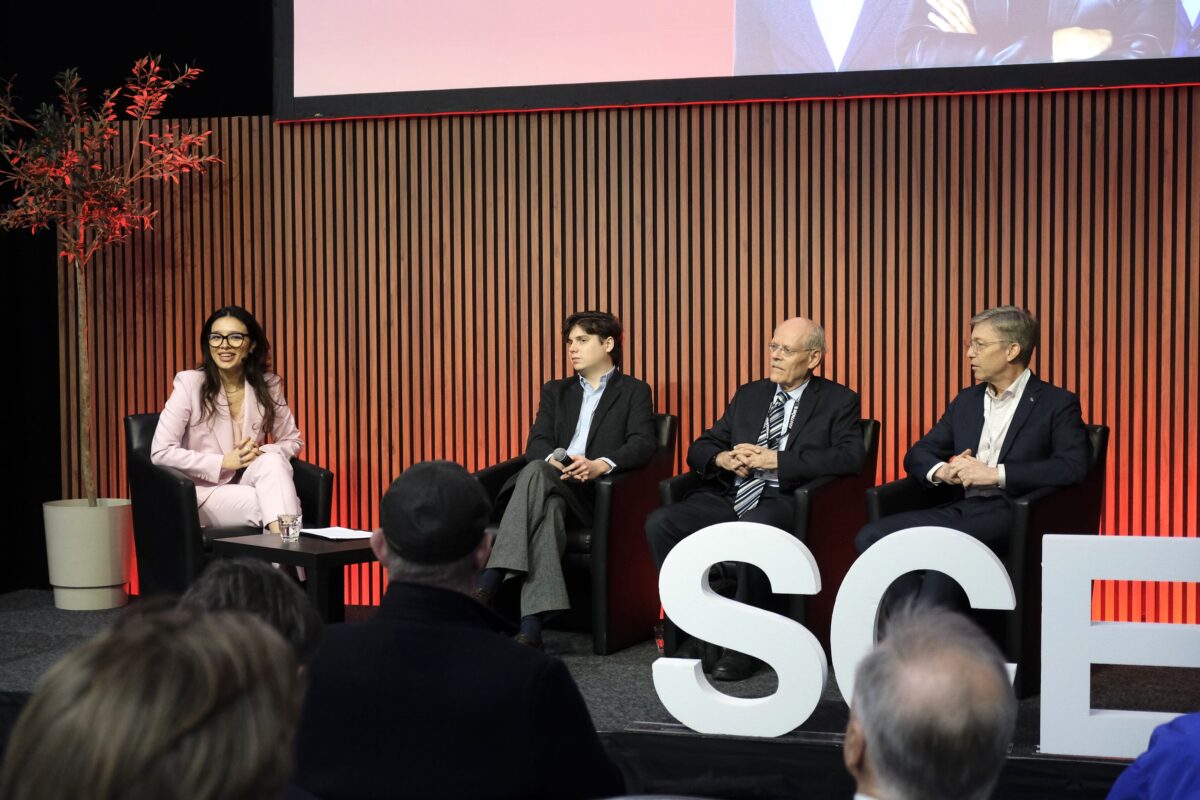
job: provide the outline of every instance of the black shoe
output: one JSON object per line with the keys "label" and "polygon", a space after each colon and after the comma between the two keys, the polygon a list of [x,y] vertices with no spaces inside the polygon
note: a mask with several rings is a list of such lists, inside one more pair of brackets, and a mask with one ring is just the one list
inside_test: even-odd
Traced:
{"label": "black shoe", "polygon": [[672,657],[686,659],[702,659],[706,643],[693,637],[689,637],[680,645],[676,649]]}
{"label": "black shoe", "polygon": [[522,633],[517,633],[513,639],[519,644],[531,647],[539,651],[544,651],[544,644],[541,638],[534,638]]}
{"label": "black shoe", "polygon": [[715,680],[724,681],[740,681],[750,678],[758,671],[760,664],[757,658],[732,650],[726,650],[725,654],[718,660],[712,671],[712,676]]}
{"label": "black shoe", "polygon": [[690,636],[676,650],[672,658],[695,659],[702,661],[702,670],[706,673],[711,673],[721,654],[721,650],[718,646]]}

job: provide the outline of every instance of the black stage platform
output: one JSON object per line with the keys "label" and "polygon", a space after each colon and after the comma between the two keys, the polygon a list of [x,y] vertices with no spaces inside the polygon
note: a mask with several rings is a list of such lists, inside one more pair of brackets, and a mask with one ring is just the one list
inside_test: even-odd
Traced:
{"label": "black stage platform", "polygon": [[[650,641],[609,656],[592,655],[590,635],[548,630],[546,651],[563,659],[577,681],[607,745],[626,772],[631,792],[681,794],[718,798],[851,798],[854,786],[841,765],[841,741],[848,713],[832,677],[819,706],[804,726],[785,736],[768,740],[699,735],[673,721],[654,693],[650,666],[659,655]],[[0,737],[7,738],[8,730],[39,677],[57,658],[107,625],[119,612],[65,612],[53,608],[51,592],[22,591],[0,595]],[[1003,798],[1104,798],[1125,762],[1044,756],[1037,749],[1040,701],[1035,697],[1021,702],[1014,744],[996,796]],[[1183,711],[1200,710],[1200,670],[1098,666],[1093,668],[1093,706],[1108,708]],[[739,696],[765,696],[775,690],[775,675],[768,670],[745,682],[719,688]],[[373,609],[349,608],[346,615],[352,620],[369,616]]]}

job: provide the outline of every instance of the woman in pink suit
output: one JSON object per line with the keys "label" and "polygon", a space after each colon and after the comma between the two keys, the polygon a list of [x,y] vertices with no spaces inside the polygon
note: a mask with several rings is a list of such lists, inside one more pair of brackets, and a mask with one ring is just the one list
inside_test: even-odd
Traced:
{"label": "woman in pink suit", "polygon": [[[204,356],[198,368],[177,373],[171,395],[161,413],[151,448],[151,462],[176,469],[194,481],[202,527],[253,526],[278,530],[278,515],[301,513],[289,462],[303,447],[302,437],[284,397],[281,378],[269,371],[270,346],[260,326],[246,310],[233,305],[217,309],[205,322],[199,339]],[[272,443],[264,443],[269,432]]]}

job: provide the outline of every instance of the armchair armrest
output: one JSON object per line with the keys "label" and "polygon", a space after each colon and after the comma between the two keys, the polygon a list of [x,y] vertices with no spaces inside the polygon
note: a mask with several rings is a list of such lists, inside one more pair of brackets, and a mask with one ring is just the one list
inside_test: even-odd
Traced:
{"label": "armchair armrest", "polygon": [[642,468],[597,479],[592,532],[591,557],[592,564],[593,646],[596,653],[606,654],[644,640],[650,633],[659,604],[657,571],[650,554],[644,531],[646,517],[659,506],[658,485],[672,470],[672,458],[663,450]]}
{"label": "armchair armrest", "polygon": [[795,511],[792,531],[800,541],[808,541],[808,523],[812,515],[813,506],[829,491],[837,489],[836,484],[839,479],[835,476],[824,476],[810,481],[795,489],[793,493],[795,498]]}
{"label": "armchair armrest", "polygon": [[913,478],[907,477],[867,489],[867,518],[872,522],[900,512],[934,507],[951,501],[962,492],[958,487],[949,485],[926,487]]}
{"label": "armchair armrest", "polygon": [[697,472],[688,472],[664,479],[658,485],[659,498],[662,505],[669,505],[680,501],[703,485],[703,480]]}
{"label": "armchair armrest", "polygon": [[293,480],[300,501],[306,527],[322,528],[330,526],[333,483],[333,472],[297,458],[293,458],[290,463],[293,471]]}
{"label": "armchair armrest", "polygon": [[1086,491],[1083,485],[1064,487],[1040,487],[1013,501],[1014,518],[1009,543],[1009,550],[1005,560],[1018,597],[1022,597],[1023,581],[1037,579],[1040,586],[1041,538],[1045,533],[1081,534],[1096,534],[1099,526],[1099,503],[1087,504]]}
{"label": "armchair armrest", "polygon": [[527,463],[523,456],[518,456],[496,464],[486,467],[474,473],[475,476],[483,486],[490,499],[494,502],[503,486],[512,476],[517,474]]}

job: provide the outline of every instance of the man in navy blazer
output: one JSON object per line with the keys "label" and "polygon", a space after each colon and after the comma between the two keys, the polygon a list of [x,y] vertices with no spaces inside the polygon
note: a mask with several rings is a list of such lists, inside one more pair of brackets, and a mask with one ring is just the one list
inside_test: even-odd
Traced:
{"label": "man in navy blazer", "polygon": [[[769,346],[769,377],[739,387],[722,417],[689,447],[688,466],[706,480],[703,488],[677,503],[657,509],[647,518],[646,533],[652,556],[660,569],[672,547],[688,535],[713,524],[741,519],[791,530],[795,514],[794,489],[807,481],[827,475],[853,475],[861,471],[865,458],[860,426],[860,401],[855,391],[812,374],[824,358],[825,338],[823,328],[808,319],[792,318],[777,326]],[[739,566],[736,600],[764,608],[770,597],[769,583],[762,571],[744,564]],[[747,655],[728,649],[712,669],[716,680],[743,680],[756,672],[758,663]]]}
{"label": "man in navy blazer", "polygon": [[572,798],[608,797],[624,793],[624,779],[604,750],[579,691],[562,662],[511,640],[506,622],[470,597],[475,578],[488,557],[490,543],[484,533],[492,507],[482,485],[461,466],[443,460],[416,464],[395,480],[381,501],[381,529],[373,533],[370,546],[388,571],[390,583],[377,614],[363,623],[332,625],[308,669],[308,689],[296,737],[297,767],[294,783],[310,794],[326,799],[379,797]]}
{"label": "man in navy blazer", "polygon": [[[941,526],[967,532],[1001,555],[1006,552],[1013,519],[1012,500],[1038,488],[1066,486],[1082,482],[1087,470],[1089,445],[1077,395],[1039,380],[1027,366],[1038,343],[1038,322],[1029,312],[1014,306],[1001,306],[981,312],[971,319],[972,329],[966,352],[978,384],[960,392],[934,427],[908,450],[904,464],[909,475],[927,487],[949,484],[963,490],[951,502],[939,507],[896,514],[868,524],[855,537],[859,553],[888,534],[915,526]],[[930,571],[921,579],[916,576],[898,582],[888,594],[887,607],[918,594],[921,601],[941,605],[966,607],[965,596],[958,584],[944,574]]]}
{"label": "man in navy blazer", "polygon": [[478,583],[476,598],[488,604],[504,579],[521,581],[519,642],[541,648],[543,620],[550,614],[571,608],[560,562],[565,551],[567,519],[586,525],[592,521],[595,479],[610,472],[634,470],[649,461],[656,449],[651,391],[646,383],[621,373],[622,330],[618,319],[607,312],[585,311],[569,315],[562,328],[574,374],[566,379],[549,381],[542,387],[541,400],[523,456],[528,463],[500,492],[496,504],[504,509],[490,559]]}

